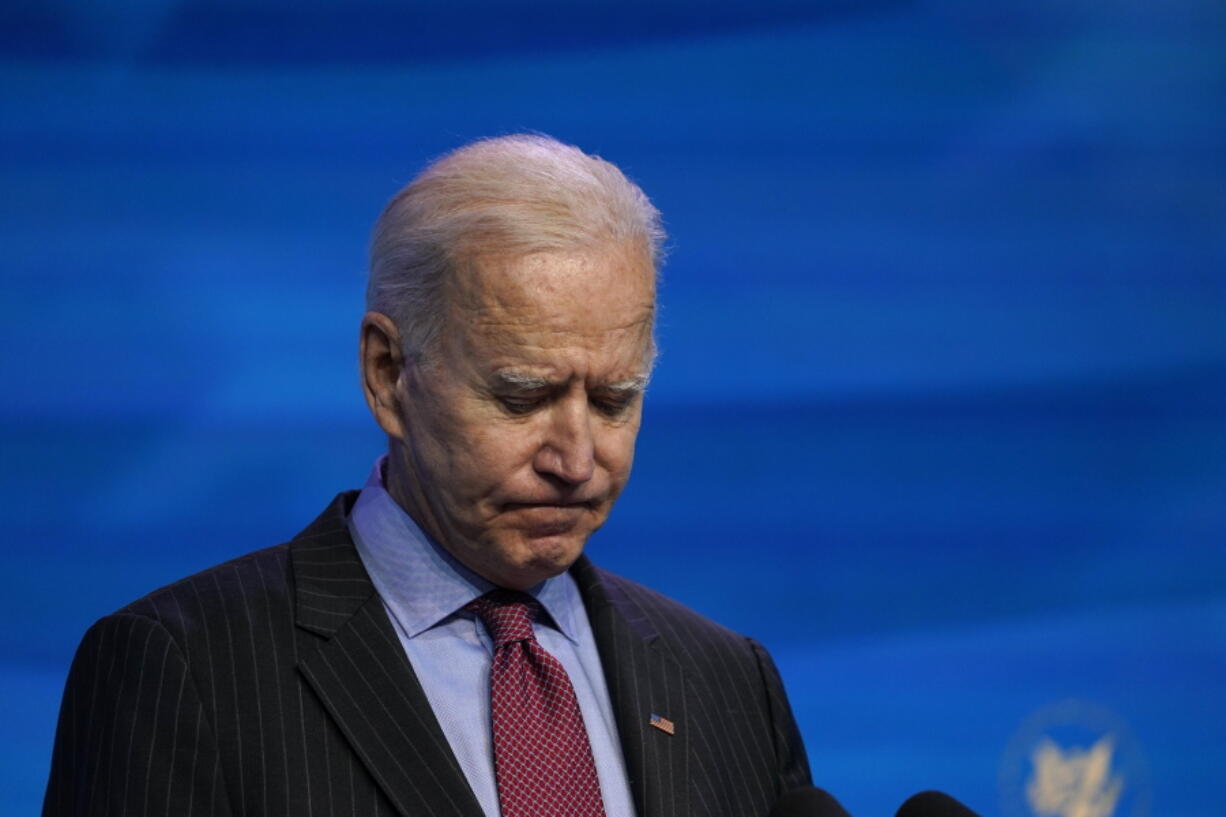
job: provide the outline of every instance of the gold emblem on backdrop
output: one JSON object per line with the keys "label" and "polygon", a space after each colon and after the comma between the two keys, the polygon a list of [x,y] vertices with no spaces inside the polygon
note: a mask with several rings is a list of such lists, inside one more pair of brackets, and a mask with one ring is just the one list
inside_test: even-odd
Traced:
{"label": "gold emblem on backdrop", "polygon": [[1033,812],[1041,817],[1113,817],[1123,786],[1123,778],[1113,773],[1114,737],[1109,735],[1102,738],[1090,749],[1084,750],[1075,747],[1066,750],[1045,736],[1032,754],[1032,774],[1026,785],[1026,796]]}
{"label": "gold emblem on backdrop", "polygon": [[1026,719],[1009,743],[1002,758],[1000,779],[1003,814],[1007,817],[1150,817],[1150,794],[1148,774],[1139,745],[1126,723],[1114,713],[1092,702],[1069,700],[1040,708]]}

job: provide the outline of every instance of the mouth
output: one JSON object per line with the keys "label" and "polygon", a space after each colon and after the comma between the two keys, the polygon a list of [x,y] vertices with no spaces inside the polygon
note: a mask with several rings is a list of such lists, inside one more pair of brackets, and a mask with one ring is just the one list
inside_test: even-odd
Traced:
{"label": "mouth", "polygon": [[598,500],[549,500],[545,501],[517,501],[504,503],[501,509],[505,512],[510,512],[535,509],[564,511],[573,510],[595,509],[600,504]]}
{"label": "mouth", "polygon": [[539,537],[559,535],[571,532],[595,506],[595,502],[562,502],[514,502],[503,505],[503,512],[509,515],[522,530],[530,536]]}

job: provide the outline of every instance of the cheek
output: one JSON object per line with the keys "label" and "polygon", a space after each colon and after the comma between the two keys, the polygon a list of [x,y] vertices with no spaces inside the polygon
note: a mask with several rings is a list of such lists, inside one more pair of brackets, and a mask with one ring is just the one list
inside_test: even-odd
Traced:
{"label": "cheek", "polygon": [[493,425],[482,423],[471,428],[454,443],[460,479],[480,493],[488,493],[497,490],[532,470],[532,460],[540,446],[539,436],[530,425]]}
{"label": "cheek", "polygon": [[461,406],[438,401],[416,417],[410,417],[418,458],[424,477],[432,481],[434,489],[454,505],[467,505],[482,492],[482,478],[491,468],[489,444],[481,425],[468,420]]}
{"label": "cheek", "polygon": [[609,428],[599,441],[597,456],[601,463],[615,481],[625,481],[631,469],[638,427],[637,423],[631,426]]}

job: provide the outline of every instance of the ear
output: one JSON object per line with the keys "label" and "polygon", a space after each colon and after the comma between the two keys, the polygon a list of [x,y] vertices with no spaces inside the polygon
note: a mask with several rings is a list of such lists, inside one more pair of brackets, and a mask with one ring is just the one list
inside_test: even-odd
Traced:
{"label": "ear", "polygon": [[398,440],[404,440],[405,431],[402,416],[402,405],[400,383],[405,363],[400,334],[392,319],[383,313],[371,311],[364,316],[360,329],[359,362],[363,390],[369,408],[379,426],[391,437]]}

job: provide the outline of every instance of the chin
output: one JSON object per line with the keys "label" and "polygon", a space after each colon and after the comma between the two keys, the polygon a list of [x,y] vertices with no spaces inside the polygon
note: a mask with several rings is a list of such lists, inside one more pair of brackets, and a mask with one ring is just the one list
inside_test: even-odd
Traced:
{"label": "chin", "polygon": [[500,571],[505,579],[498,584],[522,590],[532,587],[547,579],[561,574],[568,570],[581,554],[590,532],[571,532],[541,536],[520,535],[510,547],[498,548],[506,558]]}
{"label": "chin", "polygon": [[563,534],[557,534],[539,537],[527,538],[522,542],[528,565],[554,571],[553,576],[568,569],[581,554],[587,542],[589,533],[570,532]]}

